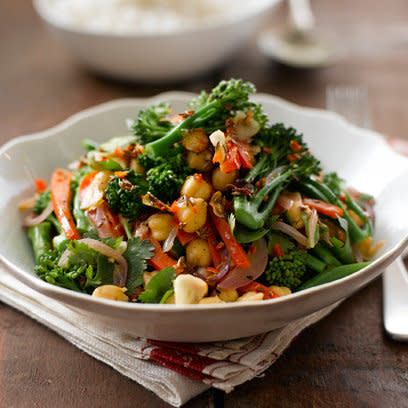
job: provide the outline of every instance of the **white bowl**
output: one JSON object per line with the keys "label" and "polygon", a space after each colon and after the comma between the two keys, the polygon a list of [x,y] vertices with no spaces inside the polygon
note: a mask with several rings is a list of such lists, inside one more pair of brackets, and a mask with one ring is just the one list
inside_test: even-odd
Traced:
{"label": "white bowl", "polygon": [[128,80],[159,82],[181,80],[205,73],[224,62],[255,33],[272,7],[281,0],[257,0],[249,4],[241,0],[244,5],[245,13],[237,13],[225,20],[177,32],[173,32],[166,34],[132,33],[128,34],[104,34],[73,28],[59,24],[50,17],[46,7],[48,0],[34,0],[35,9],[51,30],[77,59],[85,66],[94,71],[118,78]]}
{"label": "white bowl", "polygon": [[135,304],[98,299],[49,284],[39,279],[33,271],[34,263],[31,247],[21,223],[22,216],[17,208],[17,202],[33,193],[32,183],[25,170],[24,164],[30,167],[36,176],[48,180],[54,167],[65,165],[83,153],[80,142],[83,138],[90,137],[99,141],[126,133],[125,119],[134,117],[140,108],[158,101],[169,101],[176,111],[183,111],[192,94],[173,92],[159,95],[149,99],[129,99],[113,101],[84,111],[75,115],[58,126],[42,132],[12,140],[0,149],[0,190],[4,196],[0,203],[0,257],[10,268],[16,277],[40,292],[102,320],[109,326],[133,334],[153,339],[190,342],[225,340],[247,336],[277,328],[347,297],[378,276],[402,251],[408,244],[408,160],[393,152],[380,136],[370,131],[357,128],[336,115],[328,112],[299,107],[272,96],[257,95],[255,99],[263,104],[272,121],[281,121],[302,131],[311,149],[321,160],[325,169],[338,171],[354,187],[373,194],[377,199],[375,240],[386,239],[386,244],[370,266],[346,278],[277,299],[244,304],[238,303],[215,305],[165,305]]}

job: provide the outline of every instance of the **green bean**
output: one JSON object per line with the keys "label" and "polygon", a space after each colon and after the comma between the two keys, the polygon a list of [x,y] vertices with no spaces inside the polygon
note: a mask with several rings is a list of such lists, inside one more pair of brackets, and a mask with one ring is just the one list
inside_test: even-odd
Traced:
{"label": "green bean", "polygon": [[345,265],[328,269],[318,274],[304,283],[299,287],[295,290],[298,291],[303,290],[337,280],[352,274],[356,272],[369,265],[371,262],[364,262],[360,263]]}
{"label": "green bean", "polygon": [[326,269],[327,265],[319,259],[309,254],[307,254],[305,264],[306,262],[307,267],[317,272],[322,272]]}
{"label": "green bean", "polygon": [[343,265],[342,264],[328,249],[319,244],[313,248],[311,252],[328,265],[339,266]]}

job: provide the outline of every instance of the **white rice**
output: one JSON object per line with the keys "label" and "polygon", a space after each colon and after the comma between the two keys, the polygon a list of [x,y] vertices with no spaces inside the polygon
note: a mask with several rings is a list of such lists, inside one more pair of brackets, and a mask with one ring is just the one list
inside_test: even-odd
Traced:
{"label": "white rice", "polygon": [[207,25],[217,20],[224,19],[237,11],[243,0],[39,0],[38,4],[49,19],[60,25],[100,33],[166,33],[185,30],[200,25]]}

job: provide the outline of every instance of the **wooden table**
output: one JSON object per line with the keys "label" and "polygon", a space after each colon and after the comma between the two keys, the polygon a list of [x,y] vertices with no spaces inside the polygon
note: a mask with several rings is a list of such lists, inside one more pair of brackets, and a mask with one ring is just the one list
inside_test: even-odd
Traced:
{"label": "wooden table", "polygon": [[[275,94],[303,105],[324,107],[325,87],[329,84],[355,84],[369,87],[375,129],[395,137],[408,138],[408,53],[406,48],[392,44],[399,31],[408,28],[408,5],[406,0],[395,0],[391,3],[378,0],[346,0],[335,2],[316,0],[314,4],[321,25],[337,33],[341,40],[355,34],[369,40],[359,48],[366,55],[353,57],[325,70],[305,72],[283,68],[262,58],[253,46],[244,50],[223,68],[200,79],[169,86],[129,85],[95,77],[79,68],[45,30],[27,0],[0,1],[0,143],[22,134],[44,129],[54,125],[79,110],[115,98],[151,95],[174,88],[196,91],[204,87],[208,89],[221,78],[242,77],[254,81],[260,91]],[[381,314],[381,281],[377,280],[344,303],[327,318],[302,333],[278,362],[262,377],[240,387],[230,395],[209,392],[186,404],[188,408],[211,407],[408,407],[408,356],[406,346],[389,340],[383,332]],[[166,407],[165,403],[148,391],[80,351],[47,329],[5,305],[0,305],[0,407],[68,407]],[[277,23],[282,20],[282,9],[275,19]]]}

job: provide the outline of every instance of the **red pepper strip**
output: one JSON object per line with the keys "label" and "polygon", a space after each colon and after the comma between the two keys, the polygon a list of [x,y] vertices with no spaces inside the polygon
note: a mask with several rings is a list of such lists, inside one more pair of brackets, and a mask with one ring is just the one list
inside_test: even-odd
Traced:
{"label": "red pepper strip", "polygon": [[124,157],[124,153],[125,154],[123,150],[120,146],[116,146],[114,150],[114,154],[119,157]]}
{"label": "red pepper strip", "polygon": [[46,182],[42,179],[37,179],[35,180],[37,192],[39,193],[43,192],[47,189]]}
{"label": "red pepper strip", "polygon": [[177,261],[172,258],[164,252],[159,242],[153,238],[151,237],[148,238],[154,246],[154,253],[153,257],[149,260],[149,262],[152,266],[158,270],[165,269],[163,268],[170,267],[175,267],[177,263]]}
{"label": "red pepper strip", "polygon": [[247,254],[239,243],[234,238],[230,228],[228,222],[225,218],[217,217],[211,210],[210,212],[211,216],[214,224],[221,238],[225,244],[231,256],[231,258],[237,267],[250,268],[251,264]]}
{"label": "red pepper strip", "polygon": [[236,143],[242,166],[242,167],[247,168],[252,168],[253,166],[251,160],[250,149],[248,144],[244,142],[240,141],[236,141]]}
{"label": "red pepper strip", "polygon": [[62,168],[57,168],[52,174],[50,186],[51,188],[51,198],[55,214],[64,232],[68,239],[79,239],[82,237],[77,230],[70,209],[71,194],[72,195],[70,186],[72,174],[71,172]]}
{"label": "red pepper strip", "polygon": [[220,253],[218,249],[218,243],[217,241],[215,232],[213,227],[208,219],[207,220],[205,227],[205,231],[207,232],[207,241],[209,245],[210,253],[212,260],[214,266],[217,267],[221,264],[222,260],[221,254]]}
{"label": "red pepper strip", "polygon": [[238,148],[234,143],[230,142],[228,145],[228,150],[226,153],[224,161],[220,164],[220,168],[223,173],[227,174],[240,169],[241,165],[240,154],[239,156]]}
{"label": "red pepper strip", "polygon": [[197,235],[196,233],[192,233],[184,232],[186,231],[180,229],[177,233],[177,238],[181,244],[182,246],[186,246],[186,245],[197,237]]}
{"label": "red pepper strip", "polygon": [[128,173],[128,171],[115,171],[114,173],[118,178],[122,178],[126,177],[126,176]]}
{"label": "red pepper strip", "polygon": [[98,232],[99,238],[117,238],[121,236],[125,236],[125,232],[122,225],[120,223],[119,219],[109,208],[106,202],[103,202],[101,205],[93,209],[87,210],[87,216],[90,222],[94,225]]}
{"label": "red pepper strip", "polygon": [[273,253],[275,257],[282,257],[284,256],[284,252],[282,248],[279,243],[278,243],[273,246]]}
{"label": "red pepper strip", "polygon": [[338,218],[335,216],[343,216],[344,212],[343,209],[337,206],[320,200],[314,199],[305,198],[304,200],[303,198],[303,203],[308,206],[315,209],[320,213],[328,216],[334,219]]}
{"label": "red pepper strip", "polygon": [[266,286],[254,281],[242,287],[237,289],[240,295],[244,294],[251,291],[255,291],[264,294],[264,300],[269,299],[276,298],[280,296],[277,294],[271,289]]}
{"label": "red pepper strip", "polygon": [[302,149],[301,145],[295,140],[291,140],[289,145],[291,149],[294,153],[297,153],[301,151]]}
{"label": "red pepper strip", "polygon": [[[93,226],[94,225],[98,232],[99,238],[106,238],[110,237],[117,238],[126,234],[117,216],[109,208],[105,200],[100,206],[86,211],[87,218]],[[83,199],[84,193],[98,173],[98,171],[95,171],[84,176],[79,187],[79,195],[81,200]]]}

